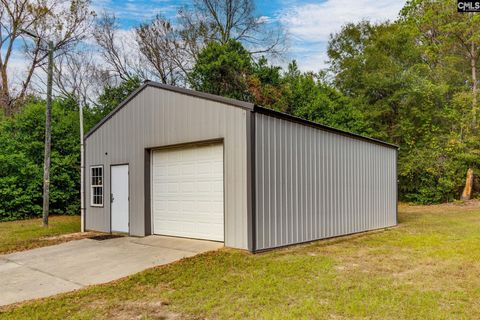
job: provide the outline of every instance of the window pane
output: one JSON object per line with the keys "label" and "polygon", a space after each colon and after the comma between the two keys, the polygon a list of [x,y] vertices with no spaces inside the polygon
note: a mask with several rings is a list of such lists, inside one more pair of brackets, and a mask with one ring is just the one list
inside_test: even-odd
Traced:
{"label": "window pane", "polygon": [[103,204],[103,167],[92,167],[91,170],[91,198],[92,196],[91,203],[93,205],[98,205],[102,206]]}
{"label": "window pane", "polygon": [[94,188],[93,193],[94,193],[92,199],[92,203],[95,205],[102,205],[102,197],[101,192],[102,194],[102,189],[100,188]]}

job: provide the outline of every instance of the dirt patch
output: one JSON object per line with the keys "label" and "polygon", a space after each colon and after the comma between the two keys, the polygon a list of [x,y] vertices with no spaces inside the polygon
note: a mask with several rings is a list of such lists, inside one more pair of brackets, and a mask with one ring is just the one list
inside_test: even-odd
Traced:
{"label": "dirt patch", "polygon": [[121,304],[114,306],[109,312],[107,318],[111,318],[119,320],[142,319],[146,318],[151,319],[174,320],[178,319],[182,319],[181,315],[176,313],[171,312],[167,310],[167,303],[160,301],[128,301]]}
{"label": "dirt patch", "polygon": [[63,235],[45,237],[38,239],[41,241],[62,242],[70,241],[74,240],[78,240],[86,238],[91,238],[100,236],[103,234],[96,232],[75,232],[77,233],[61,234]]}
{"label": "dirt patch", "polygon": [[473,200],[463,201],[458,201],[450,203],[442,204],[445,206],[465,207],[469,207],[480,208],[480,200],[476,199],[471,199]]}
{"label": "dirt patch", "polygon": [[87,238],[94,240],[100,241],[112,239],[124,237],[126,235],[114,234],[102,234],[98,235],[95,235]]}
{"label": "dirt patch", "polygon": [[399,210],[406,212],[432,212],[441,211],[443,212],[451,210],[468,209],[480,209],[480,200],[474,199],[473,200],[463,201],[457,201],[448,203],[429,205],[411,205],[403,203],[399,203]]}

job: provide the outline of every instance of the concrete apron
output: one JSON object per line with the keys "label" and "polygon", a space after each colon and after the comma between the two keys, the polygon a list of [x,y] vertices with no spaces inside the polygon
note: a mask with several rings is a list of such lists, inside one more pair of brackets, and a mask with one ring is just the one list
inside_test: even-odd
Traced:
{"label": "concrete apron", "polygon": [[223,243],[208,241],[160,236],[149,236],[142,238],[124,237],[105,240],[84,239],[46,247],[5,255],[0,255],[0,306],[6,305],[26,300],[34,299],[74,290],[90,285],[103,283],[118,279],[144,270],[151,267],[170,263],[180,259],[223,247]]}

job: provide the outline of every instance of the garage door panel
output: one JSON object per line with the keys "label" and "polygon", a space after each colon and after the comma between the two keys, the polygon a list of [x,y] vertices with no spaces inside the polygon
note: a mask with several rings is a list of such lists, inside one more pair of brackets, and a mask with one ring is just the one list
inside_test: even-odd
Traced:
{"label": "garage door panel", "polygon": [[193,177],[195,173],[195,167],[194,163],[185,163],[185,164],[182,168],[182,175],[185,176],[189,176]]}
{"label": "garage door panel", "polygon": [[[176,166],[169,166],[166,168],[167,172],[167,176],[173,178],[178,177],[176,176],[181,176],[181,167],[174,165]],[[175,161],[177,160],[173,160],[171,161]]]}
{"label": "garage door panel", "polygon": [[212,172],[211,164],[212,166],[214,163],[207,162],[205,163],[198,163],[197,167],[196,165],[197,172],[200,177],[203,175],[207,176],[211,176]]}
{"label": "garage door panel", "polygon": [[212,174],[216,176],[222,177],[223,179],[223,167],[221,163],[219,164],[215,164],[215,166],[213,166],[212,170]]}
{"label": "garage door panel", "polygon": [[[219,202],[221,201],[215,202],[206,202],[200,201],[196,203],[196,207],[197,206],[199,212],[204,213],[211,213],[212,211],[216,212],[220,212],[223,208],[223,203]],[[220,214],[218,213],[217,213],[218,215]]]}
{"label": "garage door panel", "polygon": [[220,184],[214,184],[212,190],[212,192],[216,193],[221,194],[222,198],[223,196],[223,183],[218,183]]}
{"label": "garage door panel", "polygon": [[223,149],[221,144],[179,149],[170,149],[159,151],[154,151],[152,155],[152,202],[154,233],[158,234],[197,238],[223,241],[224,237]]}
{"label": "garage door panel", "polygon": [[186,183],[182,183],[180,187],[182,189],[180,190],[183,194],[187,193],[191,193],[195,192],[195,183],[189,182],[184,182]]}
{"label": "garage door panel", "polygon": [[196,187],[196,191],[199,193],[207,193],[212,191],[212,186],[210,181],[203,181],[201,182],[197,182]]}

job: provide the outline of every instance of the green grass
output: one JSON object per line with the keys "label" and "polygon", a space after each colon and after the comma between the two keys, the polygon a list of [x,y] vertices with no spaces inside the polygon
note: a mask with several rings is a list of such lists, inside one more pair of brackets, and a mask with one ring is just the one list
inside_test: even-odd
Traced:
{"label": "green grass", "polygon": [[106,285],[94,286],[75,292],[4,308],[0,314],[1,319],[153,319],[177,317],[183,319],[349,319],[353,318],[386,319],[478,319],[480,311],[480,207],[445,206],[401,207],[399,227],[386,230],[318,242],[254,255],[242,251],[225,249],[182,260],[173,264],[152,269]]}
{"label": "green grass", "polygon": [[2,254],[30,249],[37,247],[50,245],[66,241],[71,238],[65,237],[57,237],[63,235],[78,232],[80,231],[80,216],[51,216],[49,219],[49,228],[42,228],[42,219],[35,219],[7,222],[0,222],[0,254]]}

